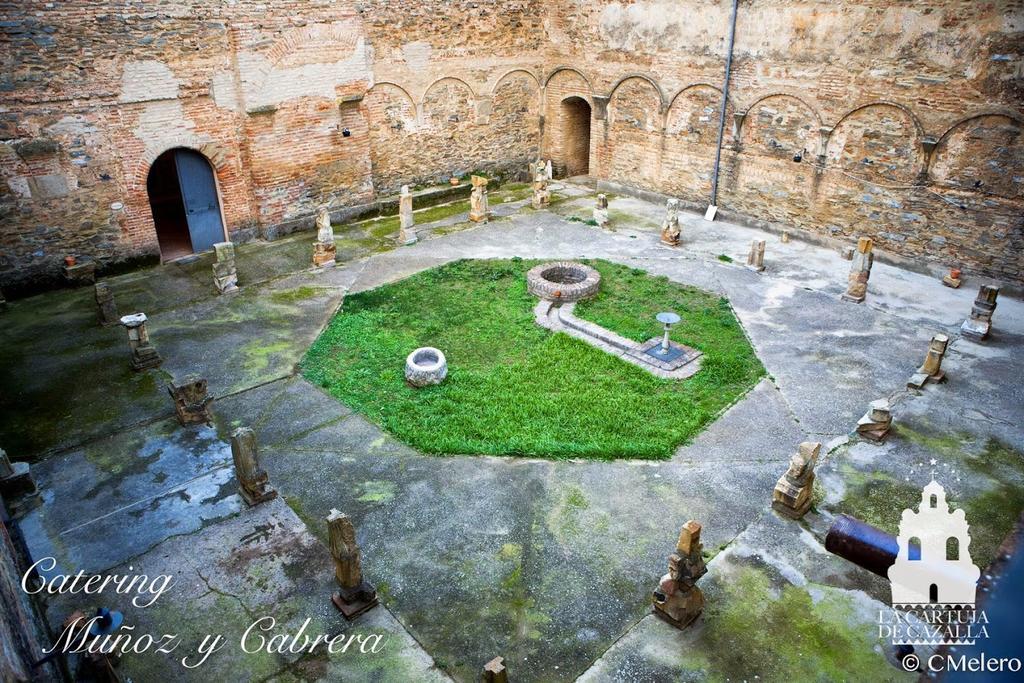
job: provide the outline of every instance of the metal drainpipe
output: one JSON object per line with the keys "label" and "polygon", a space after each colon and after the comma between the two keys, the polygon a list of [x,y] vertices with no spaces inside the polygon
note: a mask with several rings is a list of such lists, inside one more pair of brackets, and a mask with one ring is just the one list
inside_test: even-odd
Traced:
{"label": "metal drainpipe", "polygon": [[719,126],[713,174],[711,198],[710,202],[711,206],[717,206],[717,198],[721,153],[724,136],[725,121],[729,89],[731,65],[735,34],[738,0],[733,0],[731,14],[729,38],[727,52]]}

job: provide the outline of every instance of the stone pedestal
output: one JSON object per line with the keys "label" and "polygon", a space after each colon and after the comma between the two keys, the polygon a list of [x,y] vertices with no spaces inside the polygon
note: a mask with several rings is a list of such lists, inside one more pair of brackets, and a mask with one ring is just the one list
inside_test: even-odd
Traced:
{"label": "stone pedestal", "polygon": [[87,261],[63,266],[63,275],[66,282],[72,286],[79,286],[95,283],[95,275],[96,263],[93,261]]}
{"label": "stone pedestal", "polygon": [[118,314],[112,291],[106,282],[95,283],[94,294],[98,309],[100,323],[104,326],[110,326],[120,324],[120,317]]}
{"label": "stone pedestal", "polygon": [[947,275],[943,277],[942,281],[945,286],[952,288],[958,288],[962,285],[961,272],[959,269],[951,269]]}
{"label": "stone pedestal", "polygon": [[661,236],[661,243],[670,246],[678,246],[681,240],[681,230],[679,224],[678,211],[679,203],[677,199],[673,198],[667,200],[666,209],[666,216],[662,225]]}
{"label": "stone pedestal", "polygon": [[609,228],[609,217],[607,196],[604,194],[598,194],[596,200],[596,205],[593,211],[593,219],[597,225],[602,228]]}
{"label": "stone pedestal", "polygon": [[230,441],[233,461],[239,486],[239,493],[248,506],[252,507],[260,503],[274,499],[277,495],[276,489],[269,485],[269,477],[266,471],[259,466],[256,437],[252,429],[246,427],[242,427],[235,430],[231,435]]}
{"label": "stone pedestal", "polygon": [[162,359],[150,341],[146,326],[147,317],[143,312],[124,316],[120,320],[121,324],[127,329],[129,345],[131,356],[131,366],[134,370],[139,371],[157,367],[162,364]]}
{"label": "stone pedestal", "polygon": [[702,546],[700,541],[701,525],[697,522],[690,519],[684,526],[680,534],[676,550],[669,558],[669,571],[660,579],[658,587],[653,592],[653,611],[655,615],[680,629],[685,628],[697,618],[703,610],[704,602],[702,593],[695,582],[707,572],[702,553]]}
{"label": "stone pedestal", "polygon": [[759,272],[764,271],[764,256],[766,244],[765,240],[754,240],[751,245],[750,251],[748,255],[747,264],[747,268]]}
{"label": "stone pedestal", "polygon": [[400,244],[408,245],[418,242],[418,237],[414,228],[415,223],[413,211],[413,199],[408,185],[402,185],[399,201],[399,210],[400,230],[398,240]]}
{"label": "stone pedestal", "polygon": [[793,455],[786,473],[778,480],[773,493],[772,508],[793,519],[800,519],[810,508],[812,500],[813,484],[815,477],[814,471],[821,448],[821,442],[805,442],[800,444],[797,453]]}
{"label": "stone pedestal", "polygon": [[961,331],[964,337],[977,341],[982,341],[987,337],[991,329],[991,322],[993,313],[997,305],[997,297],[1001,288],[988,285],[982,285],[975,300],[969,318],[961,325]]}
{"label": "stone pedestal", "polygon": [[858,436],[875,443],[882,443],[891,429],[892,417],[889,401],[884,398],[871,402],[869,409],[862,418],[858,421],[856,429]]}
{"label": "stone pedestal", "polygon": [[356,541],[355,529],[348,516],[332,508],[327,518],[329,548],[335,567],[335,578],[340,590],[332,596],[333,605],[350,621],[379,604],[375,588],[364,579],[361,570],[361,551]]}
{"label": "stone pedestal", "polygon": [[0,448],[0,494],[13,516],[19,516],[39,503],[38,489],[31,473],[30,465],[26,462],[11,462],[4,450]]}
{"label": "stone pedestal", "polygon": [[475,222],[486,222],[489,218],[489,212],[487,191],[488,179],[484,177],[474,175],[471,177],[472,189],[470,197],[470,205],[469,220]]}
{"label": "stone pedestal", "polygon": [[481,679],[483,683],[508,683],[509,679],[507,669],[504,664],[504,659],[501,657],[496,657],[484,665]]}
{"label": "stone pedestal", "polygon": [[945,380],[945,374],[941,368],[942,361],[948,345],[948,336],[944,334],[937,334],[932,337],[924,363],[910,379],[907,384],[908,388],[921,389],[928,382],[940,383]]}
{"label": "stone pedestal", "polygon": [[313,264],[315,267],[326,268],[333,267],[336,263],[336,246],[332,243],[328,244],[319,242],[314,243]]}
{"label": "stone pedestal", "polygon": [[540,161],[535,167],[533,178],[533,190],[532,207],[538,210],[550,205],[550,192],[548,188],[548,181],[544,164]]}
{"label": "stone pedestal", "polygon": [[213,421],[212,408],[214,397],[209,394],[207,380],[194,375],[188,375],[180,381],[172,381],[167,387],[174,404],[177,419],[182,426],[210,423]]}
{"label": "stone pedestal", "polygon": [[230,242],[214,243],[216,260],[212,267],[214,282],[216,288],[220,294],[237,291],[237,271],[235,257],[234,244]]}
{"label": "stone pedestal", "polygon": [[870,238],[863,237],[858,240],[857,248],[853,256],[850,273],[848,279],[848,289],[842,296],[843,300],[859,303],[865,301],[868,280],[873,262],[873,244]]}
{"label": "stone pedestal", "polygon": [[336,248],[334,240],[334,234],[329,212],[327,206],[321,206],[318,211],[316,222],[317,232],[317,240],[314,244],[313,265],[322,268],[333,267],[336,262]]}

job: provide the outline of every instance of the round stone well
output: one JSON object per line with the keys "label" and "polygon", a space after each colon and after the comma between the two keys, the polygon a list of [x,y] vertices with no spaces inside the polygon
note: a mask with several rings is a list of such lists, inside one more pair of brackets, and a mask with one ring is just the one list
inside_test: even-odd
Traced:
{"label": "round stone well", "polygon": [[529,270],[526,276],[529,293],[549,301],[564,302],[572,302],[592,297],[597,294],[600,284],[600,274],[596,269],[580,263],[568,261],[560,261],[541,264]]}

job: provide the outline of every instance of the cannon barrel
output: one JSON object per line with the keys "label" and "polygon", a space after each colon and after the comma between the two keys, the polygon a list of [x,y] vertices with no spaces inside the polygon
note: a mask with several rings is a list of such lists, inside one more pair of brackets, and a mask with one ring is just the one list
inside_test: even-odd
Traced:
{"label": "cannon barrel", "polygon": [[[899,546],[895,537],[871,525],[846,515],[839,515],[827,533],[825,541],[826,550],[884,578],[888,579],[887,571],[897,558]],[[909,547],[909,559],[918,559],[921,551],[916,547]]]}

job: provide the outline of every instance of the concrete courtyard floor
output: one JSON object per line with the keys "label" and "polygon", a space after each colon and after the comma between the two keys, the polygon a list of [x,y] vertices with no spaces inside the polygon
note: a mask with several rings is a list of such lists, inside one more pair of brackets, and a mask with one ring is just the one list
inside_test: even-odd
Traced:
{"label": "concrete courtyard floor", "polygon": [[[475,226],[458,213],[423,228],[419,244],[390,250],[387,235],[361,240],[332,270],[309,271],[310,234],[240,249],[240,293],[215,297],[207,263],[166,266],[108,279],[122,313],[144,310],[164,364],[158,371],[130,372],[124,329],[99,327],[90,290],[65,290],[10,303],[0,315],[0,443],[14,459],[32,461],[44,501],[20,521],[34,557],[55,556],[62,572],[174,574],[174,588],[152,607],[136,608],[116,594],[103,597],[141,631],[180,634],[187,653],[207,634],[223,633],[231,642],[196,670],[180,666],[180,655],[128,655],[121,667],[136,680],[476,680],[485,661],[503,655],[514,681],[633,681],[835,679],[904,680],[887,643],[877,640],[877,609],[890,601],[886,582],[824,551],[823,538],[835,514],[847,512],[893,532],[903,508],[915,506],[932,473],[969,517],[974,562],[985,567],[1024,507],[1024,303],[1002,297],[990,339],[976,344],[958,335],[980,280],[953,291],[929,277],[876,263],[866,304],[840,302],[849,265],[836,251],[730,224],[683,215],[683,246],[669,249],[657,241],[663,207],[628,197],[612,197],[612,231],[586,225],[594,199],[586,186],[562,185],[550,210],[534,211],[522,200],[494,203],[495,220]],[[605,258],[727,296],[769,375],[670,460],[603,462],[421,455],[295,374],[295,365],[350,292],[367,290],[457,258]],[[692,517],[704,525],[706,614],[683,633],[650,616],[650,592],[664,573],[681,525]],[[333,507],[346,512],[356,523],[366,577],[377,585],[383,605],[349,626],[329,603],[332,581],[324,518]],[[236,642],[252,620],[267,615],[292,632],[310,617],[309,633],[385,634],[387,643],[379,653],[245,653]],[[801,440],[823,441],[815,508],[799,523],[782,518],[770,509],[772,487]],[[237,494],[227,434],[243,424],[257,431],[261,460],[281,498],[248,510]],[[214,426],[179,428],[163,383],[189,373],[204,375],[216,397]],[[950,334],[946,382],[914,393],[905,387],[935,332]],[[894,405],[895,429],[885,444],[875,445],[849,438],[869,402],[886,396]],[[96,599],[62,596],[46,605],[52,627],[73,609],[93,609]],[[757,274],[740,266],[753,238],[767,239],[766,272]]]}

